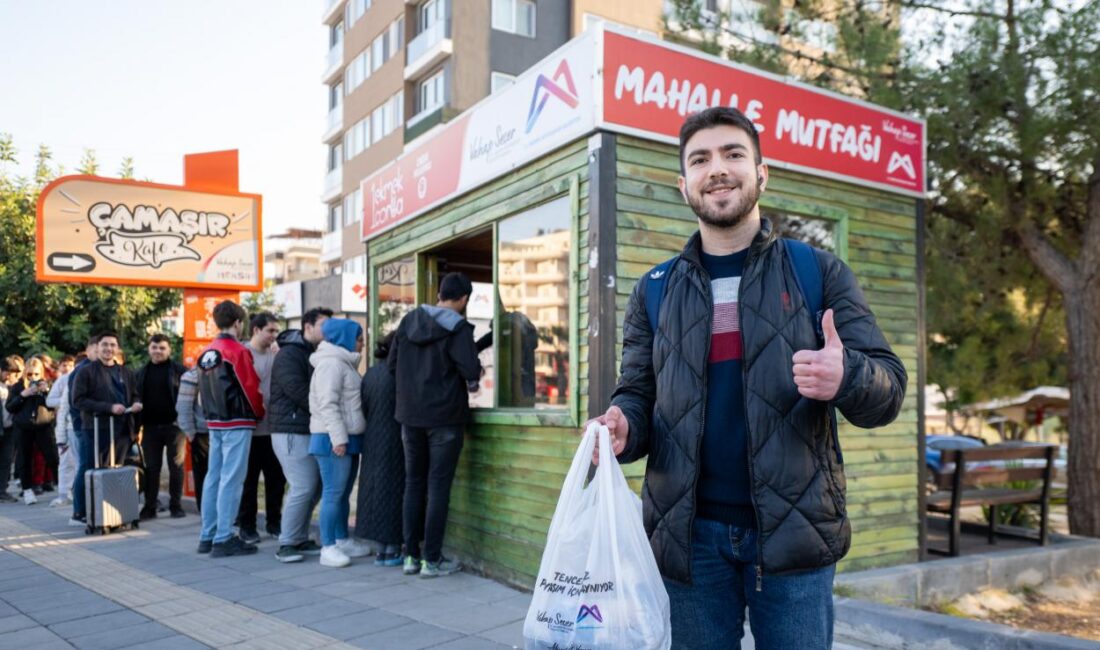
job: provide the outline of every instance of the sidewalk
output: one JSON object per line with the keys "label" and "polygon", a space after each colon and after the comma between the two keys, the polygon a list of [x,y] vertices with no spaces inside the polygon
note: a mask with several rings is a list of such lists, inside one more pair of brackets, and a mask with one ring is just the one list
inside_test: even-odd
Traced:
{"label": "sidewalk", "polygon": [[404,576],[399,568],[377,568],[368,557],[343,570],[320,567],[316,560],[284,565],[274,559],[277,541],[265,538],[257,555],[216,559],[196,554],[199,519],[193,512],[183,519],[160,518],[142,523],[140,530],[105,536],[86,536],[81,528],[67,527],[69,508],[48,508],[45,501],[33,506],[0,504],[0,648],[103,648],[148,647],[169,649],[208,648],[272,649],[341,648],[487,650],[522,647],[522,626],[530,595],[467,573],[432,580]]}

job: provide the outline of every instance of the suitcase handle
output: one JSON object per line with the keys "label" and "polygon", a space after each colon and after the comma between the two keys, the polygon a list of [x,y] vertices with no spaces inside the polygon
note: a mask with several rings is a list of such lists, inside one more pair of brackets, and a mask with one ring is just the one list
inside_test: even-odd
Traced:
{"label": "suitcase handle", "polygon": [[[99,424],[98,417],[93,415],[94,441],[94,469],[100,469],[99,433]],[[113,415],[109,415],[109,434],[110,438],[109,443],[110,457],[108,461],[110,468],[115,467],[114,423]]]}

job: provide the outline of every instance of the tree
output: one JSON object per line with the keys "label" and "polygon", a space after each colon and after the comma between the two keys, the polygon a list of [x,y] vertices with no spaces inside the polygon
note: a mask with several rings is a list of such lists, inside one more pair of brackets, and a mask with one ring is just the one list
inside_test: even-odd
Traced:
{"label": "tree", "polygon": [[[38,150],[35,178],[30,182],[13,178],[0,165],[0,221],[5,225],[0,231],[0,295],[5,296],[0,306],[0,340],[4,354],[26,354],[46,352],[54,356],[83,350],[87,338],[97,331],[111,328],[120,334],[129,363],[143,359],[147,331],[163,313],[180,302],[179,291],[68,284],[38,284],[35,279],[35,212],[38,192],[55,175],[50,163],[52,157],[48,148],[42,145]],[[0,163],[14,162],[17,156],[9,136],[0,134]]]}
{"label": "tree", "polygon": [[270,312],[280,319],[284,318],[285,306],[277,301],[271,289],[267,288],[260,292],[242,293],[241,305],[250,316],[259,312],[265,311]]}
{"label": "tree", "polygon": [[1071,533],[1100,537],[1100,319],[1100,134],[1100,30],[1100,3],[1041,0],[993,0],[963,3],[930,2],[923,6],[936,18],[926,45],[939,53],[933,63],[916,70],[915,81],[922,91],[909,93],[912,107],[928,117],[929,151],[938,190],[931,205],[933,214],[954,224],[943,228],[967,234],[976,254],[1000,253],[1000,263],[991,265],[1011,277],[1029,276],[1033,304],[1049,304],[1064,314],[1068,377],[1072,397],[1069,421],[1069,508]]}

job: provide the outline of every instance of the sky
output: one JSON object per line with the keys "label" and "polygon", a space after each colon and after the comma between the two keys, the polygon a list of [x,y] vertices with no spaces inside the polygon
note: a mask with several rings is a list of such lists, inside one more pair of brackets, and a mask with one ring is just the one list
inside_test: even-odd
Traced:
{"label": "sky", "polygon": [[112,0],[100,2],[70,0],[0,0],[0,132],[12,135],[20,161],[15,173],[30,177],[38,144],[48,145],[67,173],[74,173],[86,148],[95,150],[102,176],[117,176],[123,157],[133,157],[137,179],[182,185],[184,154],[229,149],[240,150],[240,190],[263,195],[264,235],[269,236],[293,227],[324,229],[324,211],[320,198],[324,173],[324,148],[321,142],[327,113],[325,89],[321,82],[327,48],[325,28],[320,24],[325,0]]}

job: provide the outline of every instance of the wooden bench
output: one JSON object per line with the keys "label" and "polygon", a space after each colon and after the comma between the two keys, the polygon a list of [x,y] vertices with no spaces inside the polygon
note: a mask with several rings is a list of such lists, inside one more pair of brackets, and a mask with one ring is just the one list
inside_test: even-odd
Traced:
{"label": "wooden bench", "polygon": [[[950,519],[949,548],[945,550],[928,547],[928,552],[958,556],[961,530],[960,507],[985,506],[990,507],[988,533],[989,544],[996,544],[996,534],[1035,539],[1029,535],[1022,535],[997,528],[998,508],[1005,505],[1039,504],[1040,510],[1039,545],[1047,545],[1049,541],[1048,515],[1056,449],[1055,445],[995,445],[987,447],[942,450],[941,468],[954,463],[954,469],[947,473],[932,473],[937,491],[926,497],[927,511],[948,514]],[[1007,484],[1021,481],[1042,481],[1038,487],[1027,489],[1013,488]],[[1013,467],[1015,462],[1038,458],[1045,462],[1041,465]]]}

